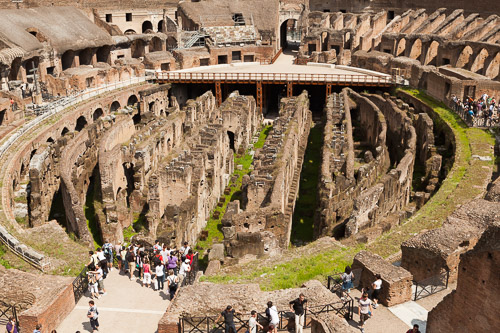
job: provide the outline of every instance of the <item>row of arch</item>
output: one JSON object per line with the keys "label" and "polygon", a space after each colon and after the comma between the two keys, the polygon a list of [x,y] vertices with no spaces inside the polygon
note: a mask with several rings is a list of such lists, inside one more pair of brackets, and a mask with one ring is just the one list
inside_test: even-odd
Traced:
{"label": "row of arch", "polygon": [[[155,29],[153,29],[153,25],[151,21],[147,20],[142,23],[141,32],[142,33],[155,32]],[[165,32],[164,24],[164,20],[160,20],[157,25],[156,33],[157,32]],[[136,33],[138,32],[133,29],[129,29],[125,30],[124,34],[138,34]]]}
{"label": "row of arch", "polygon": [[[436,66],[449,64],[457,68],[463,68],[475,73],[481,74],[491,79],[495,79],[499,77],[500,71],[500,52],[497,52],[494,56],[489,54],[488,50],[486,48],[482,48],[479,52],[475,53],[471,46],[467,45],[464,47],[455,59],[448,59],[446,58],[438,59],[438,53],[440,45],[439,41],[432,41],[427,49],[428,50],[423,50],[423,44],[420,39],[416,39],[411,46],[407,45],[407,40],[403,37],[397,44],[395,52],[395,56],[403,56],[407,55],[410,58],[421,61],[425,65],[434,65]],[[421,54],[425,51],[425,55]]]}

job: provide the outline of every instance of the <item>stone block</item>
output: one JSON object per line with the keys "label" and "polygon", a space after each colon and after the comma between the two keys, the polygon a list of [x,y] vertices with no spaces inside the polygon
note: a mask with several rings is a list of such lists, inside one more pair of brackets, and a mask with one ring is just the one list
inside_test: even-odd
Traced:
{"label": "stone block", "polygon": [[222,244],[214,244],[211,249],[208,256],[209,260],[210,261],[214,260],[218,260],[223,261],[225,256],[224,253],[224,245]]}
{"label": "stone block", "polygon": [[204,273],[205,276],[209,276],[216,275],[220,270],[221,266],[221,262],[218,260],[211,260],[208,265]]}
{"label": "stone block", "polygon": [[411,273],[404,269],[393,265],[378,255],[372,253],[367,251],[360,251],[355,257],[352,265],[352,269],[362,269],[360,280],[360,287],[371,287],[372,283],[376,280],[376,274],[380,274],[382,278],[382,288],[379,301],[386,306],[391,306],[409,301],[412,295],[412,282],[413,278]]}

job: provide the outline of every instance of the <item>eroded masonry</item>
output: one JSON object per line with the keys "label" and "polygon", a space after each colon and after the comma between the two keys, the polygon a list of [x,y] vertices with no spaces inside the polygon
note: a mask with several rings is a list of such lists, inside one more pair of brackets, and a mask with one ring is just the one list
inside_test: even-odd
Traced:
{"label": "eroded masonry", "polygon": [[[56,329],[80,299],[79,280],[58,275],[84,275],[89,251],[109,240],[112,244],[136,242],[150,249],[156,240],[176,249],[187,241],[198,253],[203,272],[193,273],[193,286],[181,287],[158,323],[158,332],[185,333],[179,319],[187,315],[211,316],[230,300],[245,312],[264,305],[268,298],[284,308],[295,293],[303,292],[310,300],[335,312],[312,314],[306,323],[314,333],[351,332],[354,301],[331,292],[319,281],[309,281],[300,288],[264,292],[255,284],[221,286],[199,281],[200,274],[215,277],[243,271],[246,265],[267,265],[269,260],[286,261],[310,257],[311,249],[343,252],[341,271],[347,263],[355,270],[356,286],[367,287],[379,273],[383,284],[380,303],[389,307],[417,298],[418,287],[443,278],[456,289],[428,314],[427,332],[466,327],[470,332],[489,331],[500,325],[494,311],[498,303],[490,294],[498,293],[498,221],[500,217],[500,179],[497,166],[500,83],[500,20],[493,1],[481,0],[475,5],[450,3],[446,9],[424,0],[417,9],[407,4],[375,0],[367,7],[358,1],[256,0],[235,2],[228,0],[141,2],[132,0],[116,3],[35,0],[16,4],[0,0],[0,241],[0,264],[0,291],[0,313],[17,313],[22,331],[33,330],[38,322],[47,330]],[[468,301],[482,314],[468,315]],[[477,291],[471,297],[465,290],[477,284]],[[494,305],[484,311],[483,298]],[[318,277],[339,273],[320,271]],[[265,272],[260,280],[276,274]],[[293,330],[292,319],[285,326]]]}

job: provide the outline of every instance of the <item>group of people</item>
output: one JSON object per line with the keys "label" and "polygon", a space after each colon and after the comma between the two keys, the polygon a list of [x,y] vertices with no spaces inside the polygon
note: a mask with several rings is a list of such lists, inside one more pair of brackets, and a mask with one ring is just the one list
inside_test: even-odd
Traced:
{"label": "group of people", "polygon": [[489,96],[485,93],[478,99],[474,99],[469,96],[462,101],[456,96],[452,94],[452,99],[454,106],[455,111],[462,111],[473,121],[479,119],[483,119],[484,126],[492,126],[499,123],[499,107],[494,97]]}
{"label": "group of people", "polygon": [[[307,300],[302,292],[298,298],[290,302],[290,311],[294,312],[295,320],[295,333],[302,333],[304,324],[305,314],[307,307]],[[268,333],[277,333],[278,328],[280,321],[280,316],[276,306],[269,300],[265,312],[268,324]],[[236,312],[231,305],[228,305],[225,310],[221,312],[215,322],[217,323],[221,318],[224,318],[224,323],[225,333],[238,333],[234,321],[234,317]],[[253,310],[250,315],[250,319],[248,321],[248,333],[257,333],[258,328],[264,329],[263,325],[260,324],[257,319],[257,311]]]}
{"label": "group of people", "polygon": [[[6,326],[6,333],[17,333],[19,332],[17,323],[15,317],[10,317],[8,322]],[[34,333],[42,333],[42,325],[37,323],[33,332]],[[55,330],[51,330],[50,333],[57,333],[57,331]]]}

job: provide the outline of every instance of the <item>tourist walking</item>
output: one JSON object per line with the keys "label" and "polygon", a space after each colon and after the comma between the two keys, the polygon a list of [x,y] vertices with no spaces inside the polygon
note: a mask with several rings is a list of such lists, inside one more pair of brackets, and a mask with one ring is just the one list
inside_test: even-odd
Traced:
{"label": "tourist walking", "polygon": [[219,318],[224,317],[225,331],[225,333],[233,333],[237,333],[236,328],[234,322],[234,317],[235,311],[232,307],[231,305],[228,305],[225,310],[220,313],[216,321],[214,322],[216,323],[221,319]]}
{"label": "tourist walking", "polygon": [[103,250],[107,263],[107,267],[108,271],[112,271],[113,265],[113,245],[107,241],[106,240],[103,246]]}
{"label": "tourist walking", "polygon": [[121,273],[122,267],[122,262],[121,251],[122,249],[121,242],[117,242],[119,243],[114,246],[114,251],[116,255],[117,265],[118,265],[118,269]]}
{"label": "tourist walking", "polygon": [[134,278],[134,273],[135,265],[135,256],[133,251],[131,247],[126,255],[126,258],[125,258],[128,264],[128,268],[131,282]]}
{"label": "tourist walking", "polygon": [[125,274],[128,270],[128,263],[126,259],[126,257],[129,251],[126,248],[124,243],[124,246],[122,246],[122,249],[120,253],[121,254],[122,262],[122,269]]}
{"label": "tourist walking", "polygon": [[192,249],[189,249],[187,256],[186,254],[186,259],[189,259],[189,263],[191,267],[192,266],[194,258],[198,253],[198,252],[195,253],[194,254]]}
{"label": "tourist walking", "polygon": [[305,312],[307,309],[307,298],[306,300],[304,294],[301,293],[298,298],[294,300],[289,303],[290,307],[290,310],[294,312],[295,316],[295,332],[298,333],[302,333],[303,331]]}
{"label": "tourist walking", "polygon": [[178,269],[177,265],[178,259],[175,255],[173,251],[171,251],[169,256],[167,260],[167,268],[168,270],[172,269],[173,270],[175,275],[179,274],[178,273]]}
{"label": "tourist walking", "polygon": [[143,262],[144,254],[140,249],[136,257],[136,270],[138,271],[138,275],[141,280],[143,277]]}
{"label": "tourist walking", "polygon": [[189,253],[190,247],[188,243],[189,242],[184,242],[184,245],[179,249],[181,258],[182,262],[183,261],[185,260],[188,253]]}
{"label": "tourist walking", "polygon": [[268,318],[269,322],[269,332],[272,332],[277,333],[277,331],[279,323],[279,314],[277,309],[270,300],[267,303],[267,307],[268,307],[265,312]]}
{"label": "tourist walking", "polygon": [[248,322],[249,328],[249,333],[257,333],[257,327],[258,327],[263,330],[263,326],[257,322],[257,312],[254,310],[251,311],[251,316]]}
{"label": "tourist walking", "polygon": [[90,323],[92,328],[92,332],[98,331],[99,326],[98,317],[99,314],[96,306],[93,300],[89,301],[89,309],[86,317],[90,319]]}
{"label": "tourist walking", "polygon": [[170,301],[172,301],[178,288],[179,280],[178,276],[175,275],[173,269],[169,269],[168,272],[167,282],[167,286],[169,291],[170,299]]}
{"label": "tourist walking", "polygon": [[104,271],[106,268],[107,267],[105,263],[103,265],[102,261],[99,265],[99,267],[95,273],[97,274],[97,277],[96,277],[98,285],[99,290],[101,291],[103,296],[104,296],[107,294],[105,289],[104,286]]}
{"label": "tourist walking", "polygon": [[99,299],[99,295],[97,277],[97,273],[94,271],[89,271],[87,274],[87,276],[89,284],[89,288],[91,295],[92,300],[94,298]]}
{"label": "tourist walking", "polygon": [[187,273],[191,271],[191,268],[189,264],[189,259],[185,259],[182,263],[180,268],[179,271],[179,275],[186,277]]}
{"label": "tourist walking", "polygon": [[9,333],[18,333],[17,324],[17,323],[14,317],[10,317],[8,322],[6,326],[6,332]]}
{"label": "tourist walking", "polygon": [[342,282],[342,288],[341,299],[344,300],[344,291],[349,297],[350,295],[350,291],[353,287],[353,283],[354,275],[351,270],[350,266],[346,266],[345,271],[341,276]]}
{"label": "tourist walking", "polygon": [[368,297],[368,293],[364,292],[361,297],[359,301],[358,309],[360,318],[360,328],[362,333],[364,333],[364,325],[367,319],[373,316],[372,302]]}
{"label": "tourist walking", "polygon": [[164,267],[162,263],[161,263],[155,267],[155,275],[158,282],[158,290],[163,290],[164,288],[164,278],[165,280],[164,271]]}
{"label": "tourist walking", "polygon": [[144,258],[143,269],[143,286],[149,287],[151,283],[151,268],[149,263],[149,259],[146,257]]}
{"label": "tourist walking", "polygon": [[41,333],[42,324],[41,326],[41,324],[37,324],[34,331],[32,332],[35,333]]}
{"label": "tourist walking", "polygon": [[94,251],[89,251],[90,258],[88,263],[87,264],[88,269],[92,271],[96,270],[97,267],[99,262],[98,258],[97,253],[94,253]]}
{"label": "tourist walking", "polygon": [[373,308],[376,309],[378,305],[379,299],[380,294],[382,286],[382,281],[381,276],[380,274],[376,274],[376,279],[373,283],[372,286],[373,290],[371,299],[373,300]]}
{"label": "tourist walking", "polygon": [[98,248],[97,251],[97,256],[99,261],[100,267],[101,267],[103,271],[104,277],[106,276],[108,272],[107,267],[107,260],[103,251],[102,248]]}

